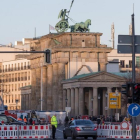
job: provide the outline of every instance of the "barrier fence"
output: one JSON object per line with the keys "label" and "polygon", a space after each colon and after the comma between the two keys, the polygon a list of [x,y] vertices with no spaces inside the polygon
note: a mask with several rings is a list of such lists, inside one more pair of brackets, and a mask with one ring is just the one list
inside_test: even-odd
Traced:
{"label": "barrier fence", "polygon": [[1,125],[0,128],[0,139],[33,139],[46,138],[50,138],[50,134],[49,125],[34,125],[36,126],[27,125],[23,126],[17,125],[18,126],[14,125]]}
{"label": "barrier fence", "polygon": [[[127,127],[125,124],[125,127],[122,127],[122,125],[98,125],[97,128],[97,133],[98,137],[111,138],[117,138],[121,139],[121,138],[123,139],[127,138],[128,139],[132,139],[132,130],[133,132],[132,127],[131,125],[127,125]],[[138,139],[140,138],[140,134],[139,130],[140,126],[138,126],[136,127],[136,131],[137,135],[136,133],[136,138]]]}

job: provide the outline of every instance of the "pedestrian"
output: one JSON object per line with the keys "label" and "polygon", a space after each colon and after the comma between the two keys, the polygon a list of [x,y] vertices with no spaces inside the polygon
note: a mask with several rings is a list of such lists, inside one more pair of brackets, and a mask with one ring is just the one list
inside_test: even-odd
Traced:
{"label": "pedestrian", "polygon": [[29,120],[30,125],[32,125],[32,120],[33,122],[32,118],[32,116]]}
{"label": "pedestrian", "polygon": [[101,119],[99,115],[97,119],[97,124],[99,125],[101,123]]}
{"label": "pedestrian", "polygon": [[75,116],[75,119],[77,119],[77,116]]}
{"label": "pedestrian", "polygon": [[54,115],[53,115],[51,119],[52,131],[52,138],[55,139],[55,135],[57,126],[58,122],[57,124],[56,114]]}
{"label": "pedestrian", "polygon": [[27,125],[27,120],[26,115],[24,118],[24,121]]}
{"label": "pedestrian", "polygon": [[17,120],[20,121],[22,121],[21,115]]}
{"label": "pedestrian", "polygon": [[68,126],[69,119],[67,115],[65,118],[65,127]]}

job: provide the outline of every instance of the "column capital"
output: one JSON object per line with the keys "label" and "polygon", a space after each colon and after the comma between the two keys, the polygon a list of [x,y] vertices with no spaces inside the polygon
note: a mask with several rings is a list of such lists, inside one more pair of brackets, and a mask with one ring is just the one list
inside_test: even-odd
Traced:
{"label": "column capital", "polygon": [[94,89],[100,88],[98,87],[91,87]]}

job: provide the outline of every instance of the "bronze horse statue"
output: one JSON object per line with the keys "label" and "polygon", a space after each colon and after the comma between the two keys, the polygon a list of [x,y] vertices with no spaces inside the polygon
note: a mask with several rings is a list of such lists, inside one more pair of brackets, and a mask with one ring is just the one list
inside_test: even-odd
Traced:
{"label": "bronze horse statue", "polygon": [[92,20],[88,19],[84,22],[77,23],[74,25],[70,26],[71,32],[87,32],[88,31],[89,32],[90,31],[89,26],[90,24],[91,26],[91,21]]}

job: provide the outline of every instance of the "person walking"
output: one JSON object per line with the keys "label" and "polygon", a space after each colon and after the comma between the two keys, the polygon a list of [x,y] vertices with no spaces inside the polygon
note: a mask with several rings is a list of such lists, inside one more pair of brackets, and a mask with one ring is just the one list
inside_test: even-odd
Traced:
{"label": "person walking", "polygon": [[32,120],[33,122],[32,118],[32,116],[29,120],[30,125],[32,125]]}
{"label": "person walking", "polygon": [[52,131],[52,138],[55,139],[55,135],[57,126],[58,122],[57,124],[56,114],[54,115],[53,115],[51,119]]}
{"label": "person walking", "polygon": [[69,119],[67,115],[65,118],[65,127],[68,126]]}
{"label": "person walking", "polygon": [[27,120],[26,115],[24,118],[24,121],[27,125]]}
{"label": "person walking", "polygon": [[21,117],[20,117],[16,120],[21,121],[22,121]]}

